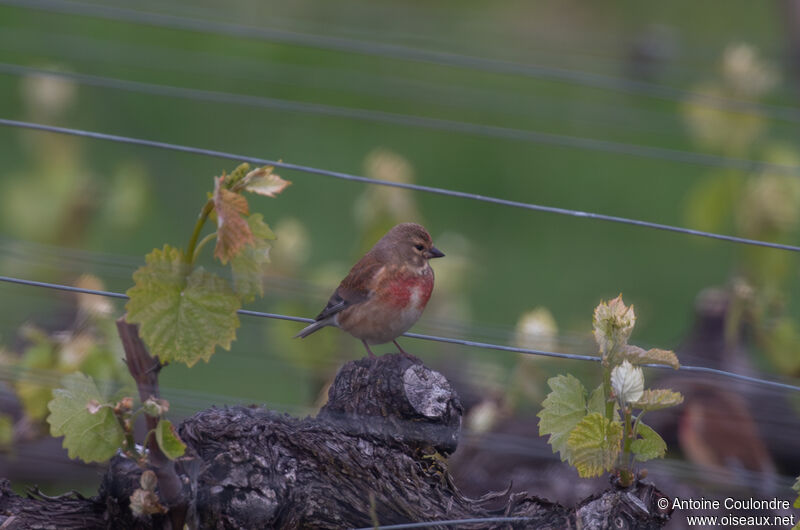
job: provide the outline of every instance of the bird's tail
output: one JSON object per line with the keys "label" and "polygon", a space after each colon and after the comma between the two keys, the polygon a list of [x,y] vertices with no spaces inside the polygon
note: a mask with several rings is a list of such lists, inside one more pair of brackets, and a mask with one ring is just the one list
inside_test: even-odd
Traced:
{"label": "bird's tail", "polygon": [[293,338],[304,338],[329,324],[326,318],[325,320],[316,321],[304,328],[298,333]]}

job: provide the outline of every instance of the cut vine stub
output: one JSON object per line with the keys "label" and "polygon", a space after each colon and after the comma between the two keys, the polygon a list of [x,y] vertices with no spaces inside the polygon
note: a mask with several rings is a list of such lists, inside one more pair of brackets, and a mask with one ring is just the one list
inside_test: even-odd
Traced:
{"label": "cut vine stub", "polygon": [[342,367],[329,390],[328,401],[321,409],[318,418],[340,424],[350,432],[373,436],[395,442],[433,448],[444,455],[452,453],[457,447],[461,424],[462,407],[457,394],[443,375],[424,366],[420,360],[412,356],[400,354],[388,354],[374,360],[366,358],[348,363]]}

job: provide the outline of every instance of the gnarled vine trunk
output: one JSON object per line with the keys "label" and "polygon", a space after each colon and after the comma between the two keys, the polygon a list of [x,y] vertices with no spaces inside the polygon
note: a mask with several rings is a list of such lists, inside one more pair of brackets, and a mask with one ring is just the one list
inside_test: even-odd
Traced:
{"label": "gnarled vine trunk", "polygon": [[[410,522],[506,516],[526,518],[517,522],[461,524],[459,528],[659,528],[669,517],[655,504],[662,495],[650,485],[639,484],[627,490],[610,489],[569,508],[523,494],[496,494],[473,500],[462,495],[447,471],[446,457],[457,448],[462,412],[459,399],[445,378],[412,357],[396,354],[347,363],[340,371],[329,392],[329,401],[315,418],[300,419],[254,407],[213,408],[198,413],[182,423],[178,432],[190,449],[175,465],[188,503],[188,524],[201,528],[354,528]],[[130,513],[128,497],[138,485],[141,469],[120,455],[111,461],[98,496],[92,499],[19,498],[8,491],[8,485],[0,483],[0,509],[7,518],[4,528],[130,528],[171,527],[172,523],[165,515],[136,520]],[[60,503],[65,511],[60,515],[52,508]]]}

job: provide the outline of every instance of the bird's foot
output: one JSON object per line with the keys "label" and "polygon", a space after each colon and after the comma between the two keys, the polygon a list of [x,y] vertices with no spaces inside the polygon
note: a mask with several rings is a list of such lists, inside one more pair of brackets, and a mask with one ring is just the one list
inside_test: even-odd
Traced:
{"label": "bird's foot", "polygon": [[371,350],[368,345],[366,341],[362,339],[362,343],[363,343],[368,353],[368,357],[371,359],[375,359],[377,358]]}
{"label": "bird's foot", "polygon": [[417,359],[414,355],[410,354],[404,350],[400,346],[395,339],[393,342],[398,349],[399,353],[405,357],[412,360],[416,360]]}

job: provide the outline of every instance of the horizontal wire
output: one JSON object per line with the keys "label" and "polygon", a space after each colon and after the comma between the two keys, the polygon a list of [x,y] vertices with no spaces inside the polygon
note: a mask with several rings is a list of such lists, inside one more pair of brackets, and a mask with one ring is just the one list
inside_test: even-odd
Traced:
{"label": "horizontal wire", "polygon": [[466,339],[462,339],[406,332],[403,336],[424,340],[447,343],[479,348],[530,354],[540,356],[555,357],[573,360],[589,361],[600,362],[600,357],[590,355],[574,354],[547,351],[510,346],[500,345],[489,343],[473,341]]}
{"label": "horizontal wire", "polygon": [[[129,284],[132,273],[141,265],[141,256],[123,255],[23,241],[0,235],[0,257],[9,268],[8,276],[14,276],[16,271],[27,271],[32,266],[43,266],[48,270],[73,273],[77,276],[89,273],[109,279],[114,283],[118,280]],[[426,320],[422,327],[427,330],[421,332],[458,337],[475,336],[477,340],[492,342],[508,342],[515,333],[514,327],[503,324],[493,324],[469,322],[440,315]],[[286,272],[273,271],[265,279],[265,285],[272,294],[271,301],[282,300],[296,301],[301,298],[310,302],[325,304],[318,296],[320,288],[327,289],[325,285],[288,276]],[[594,342],[586,334],[574,333],[560,333],[545,340],[561,347],[576,351]],[[545,341],[537,333],[530,337],[529,347],[535,348],[540,341]],[[225,268],[213,264],[212,270],[219,273]]]}
{"label": "horizontal wire", "polygon": [[501,523],[528,522],[533,519],[530,517],[489,517],[487,518],[453,519],[454,520],[440,520],[424,522],[409,523],[372,526],[355,529],[356,530],[371,530],[375,529],[388,530],[395,530],[425,528],[439,526],[453,526],[461,524]]}
{"label": "horizontal wire", "polygon": [[0,281],[38,287],[79,293],[96,295],[113,298],[124,299],[130,298],[126,294],[109,291],[84,288],[66,285],[15,278],[4,276],[0,276]]}
{"label": "horizontal wire", "polygon": [[197,32],[210,33],[352,53],[482,71],[495,74],[514,75],[537,79],[562,82],[679,102],[689,99],[696,103],[747,113],[754,113],[785,121],[800,122],[800,110],[794,108],[760,104],[754,102],[692,92],[687,90],[640,81],[560,68],[523,64],[486,58],[409,47],[400,45],[305,33],[274,28],[267,28],[143,11],[120,7],[91,4],[82,2],[69,2],[49,0],[0,0],[0,4],[32,9],[94,17]]}
{"label": "horizontal wire", "polygon": [[[618,70],[630,63],[630,58],[620,53],[618,40],[610,39],[603,35],[594,35],[590,51],[570,43],[562,43],[556,51],[550,38],[538,35],[528,35],[531,46],[525,49],[525,57],[547,57],[584,58],[584,64],[609,64]],[[397,39],[407,43],[412,38],[415,47],[426,49],[430,46],[442,49],[459,42],[451,35],[423,33],[418,32],[411,34],[396,27],[367,27],[361,22],[356,27],[348,26],[346,20],[335,26],[336,35],[362,43],[368,43],[372,41],[387,42]],[[226,7],[200,7],[193,3],[186,5],[179,1],[163,2],[151,0],[141,0],[136,3],[137,10],[214,21],[222,20],[233,15],[228,21],[234,23],[251,23],[241,19],[241,13],[235,13]],[[663,63],[664,71],[692,72],[695,76],[698,70],[707,72],[715,67],[719,62],[718,48],[720,44],[709,38],[701,50],[693,50],[691,57],[684,56]],[[412,6],[406,3],[401,9],[407,21],[424,16],[429,24],[437,20],[440,25],[453,20],[447,8],[440,9],[430,4]],[[309,13],[295,13],[281,15],[270,13],[272,26],[310,33],[309,28],[314,26],[316,19],[309,17]],[[379,5],[371,3],[363,14],[373,18],[388,19],[395,17],[398,12],[387,5]],[[473,14],[467,14],[473,38],[482,30],[496,30],[496,22],[482,17],[474,21]],[[773,47],[765,48],[761,51],[774,62],[779,58],[780,52]],[[508,51],[509,45],[494,41],[492,51],[498,53]],[[102,4],[128,7],[129,2],[125,0],[104,0]],[[518,52],[519,44],[510,48]],[[637,41],[629,44],[635,47]]]}
{"label": "horizontal wire", "polygon": [[164,96],[274,109],[287,112],[299,112],[436,130],[549,145],[659,159],[677,163],[685,163],[745,171],[768,171],[778,174],[800,176],[800,168],[760,161],[641,145],[522,129],[374,110],[288,100],[284,99],[163,85],[70,72],[63,72],[0,62],[0,73],[47,76],[69,79],[82,84]]}
{"label": "horizontal wire", "polygon": [[[455,344],[484,349],[491,349],[532,355],[553,357],[574,360],[599,362],[601,358],[597,356],[553,352],[472,341],[468,340],[411,333],[403,333],[406,337],[430,341]],[[9,283],[103,296],[126,299],[128,295],[109,291],[89,289],[59,284],[29,280],[4,276],[0,276],[0,281]],[[800,386],[747,376],[712,368],[704,367],[680,365],[679,370],[687,371],[702,372],[788,390],[800,392]],[[241,309],[236,312],[243,315],[305,323],[313,323],[313,319],[280,314]],[[643,366],[661,369],[671,369],[671,367],[653,364],[647,364]]]}
{"label": "horizontal wire", "polygon": [[52,70],[0,62],[0,73],[61,78],[89,86],[115,89],[160,96],[270,109],[287,112],[298,112],[358,120],[374,123],[385,123],[494,138],[583,149],[595,151],[620,153],[647,158],[656,158],[682,163],[694,163],[749,171],[756,169],[770,169],[778,173],[800,174],[795,168],[788,166],[776,166],[763,162],[639,145],[499,126],[360,108],[346,107],[317,103],[158,84],[72,72]]}
{"label": "horizontal wire", "polygon": [[[800,252],[800,247],[796,246],[721,234],[634,219],[556,207],[527,203],[471,193],[409,183],[386,181],[330,170],[214,150],[96,132],[0,118],[0,125],[49,132],[150,147],[265,165],[357,182],[393,187],[473,200],[529,210],[618,223],[738,243],[796,252]],[[790,169],[786,166],[775,166],[781,168]],[[799,172],[800,168],[790,168]]]}
{"label": "horizontal wire", "polygon": [[[444,80],[422,80],[396,74],[380,74],[339,66],[303,65],[271,62],[267,69],[263,62],[251,58],[221,54],[219,50],[190,51],[159,44],[130,44],[93,38],[87,35],[72,35],[62,32],[8,29],[0,34],[0,47],[18,50],[23,46],[27,53],[38,57],[44,54],[54,61],[91,65],[103,64],[116,67],[122,64],[175,74],[181,72],[197,76],[207,76],[212,71],[215,77],[242,81],[241,87],[262,81],[289,87],[311,87],[329,92],[342,92],[357,95],[361,94],[398,104],[410,101],[415,109],[421,104],[440,110],[463,111],[484,116],[486,111],[513,118],[558,119],[564,115],[563,106],[567,103],[562,94],[504,91],[500,98],[496,89],[459,84],[453,85]],[[685,126],[673,108],[635,108],[626,102],[602,105],[593,101],[570,100],[572,126],[601,124],[605,131],[642,134],[679,135],[685,139]]]}

